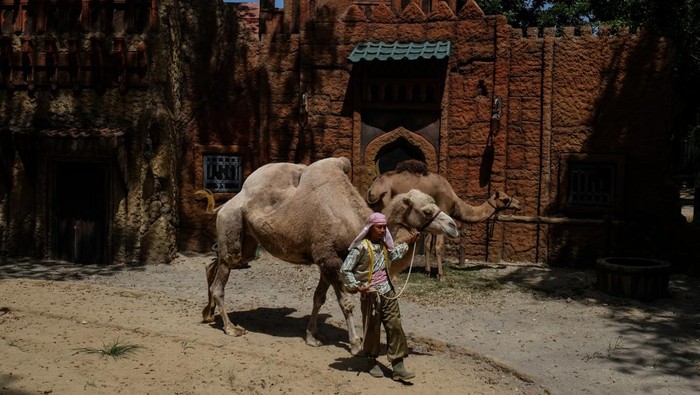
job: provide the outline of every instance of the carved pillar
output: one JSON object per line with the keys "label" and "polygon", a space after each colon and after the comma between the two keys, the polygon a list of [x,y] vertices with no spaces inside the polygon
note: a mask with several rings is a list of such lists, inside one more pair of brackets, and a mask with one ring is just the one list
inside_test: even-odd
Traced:
{"label": "carved pillar", "polygon": [[121,94],[125,93],[127,85],[127,77],[126,73],[127,69],[127,46],[124,38],[119,37],[115,37],[112,52],[112,58],[115,69],[115,73],[117,77],[118,87]]}
{"label": "carved pillar", "polygon": [[79,90],[81,85],[80,76],[81,70],[81,66],[80,43],[79,36],[73,34],[68,40],[68,66],[70,81],[72,85],[74,90]]}
{"label": "carved pillar", "polygon": [[21,38],[21,54],[22,72],[22,76],[23,80],[27,83],[27,89],[31,92],[33,92],[35,87],[34,82],[34,68],[35,64],[34,57],[34,47],[32,38],[26,35]]}
{"label": "carved pillar", "polygon": [[45,58],[45,65],[46,79],[49,84],[52,91],[56,91],[58,87],[57,74],[58,52],[55,40],[50,38],[45,40],[45,49],[46,53]]}
{"label": "carved pillar", "polygon": [[146,76],[146,74],[148,67],[148,57],[146,45],[145,43],[142,43],[137,46],[137,72],[141,80]]}
{"label": "carved pillar", "polygon": [[135,30],[135,26],[136,6],[135,2],[129,2],[125,5],[124,18],[124,25],[126,33],[133,33]]}
{"label": "carved pillar", "polygon": [[92,30],[95,32],[102,32],[107,34],[111,33],[112,27],[112,23],[111,16],[113,13],[113,0],[98,0],[93,2],[94,4],[91,16],[92,22]]}
{"label": "carved pillar", "polygon": [[149,12],[149,28],[152,29],[156,29],[158,26],[158,17],[157,19],[158,13],[157,4],[157,0],[151,0],[151,4]]}
{"label": "carved pillar", "polygon": [[90,4],[90,0],[82,0],[81,12],[78,18],[78,22],[82,30],[86,32],[90,30],[91,15]]}
{"label": "carved pillar", "polygon": [[104,75],[105,61],[105,56],[103,48],[103,39],[99,37],[90,37],[91,47],[91,61],[92,81],[95,87],[99,92],[103,92],[106,87]]}
{"label": "carved pillar", "polygon": [[12,70],[13,66],[12,61],[13,56],[12,41],[12,37],[7,35],[3,35],[0,39],[0,71],[2,74],[2,80],[6,85],[8,89],[12,89],[14,86],[13,81]]}
{"label": "carved pillar", "polygon": [[17,14],[17,8],[15,7],[13,8],[6,8],[2,9],[1,14],[1,30],[2,34],[12,34],[15,30],[15,21]]}
{"label": "carved pillar", "polygon": [[37,34],[42,34],[46,31],[47,11],[47,4],[48,0],[35,0],[30,4],[34,12],[35,18],[35,30]]}
{"label": "carved pillar", "polygon": [[19,34],[23,31],[25,16],[26,16],[24,10],[21,6],[17,0],[14,6],[14,29],[15,33]]}

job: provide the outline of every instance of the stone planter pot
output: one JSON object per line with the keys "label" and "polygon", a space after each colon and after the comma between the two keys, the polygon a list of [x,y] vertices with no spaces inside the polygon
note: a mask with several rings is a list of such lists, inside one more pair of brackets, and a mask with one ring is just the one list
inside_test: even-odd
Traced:
{"label": "stone planter pot", "polygon": [[670,263],[654,259],[627,257],[608,257],[598,259],[596,263],[597,281],[598,289],[610,295],[626,297],[647,301],[662,297],[668,296],[668,286],[670,271]]}

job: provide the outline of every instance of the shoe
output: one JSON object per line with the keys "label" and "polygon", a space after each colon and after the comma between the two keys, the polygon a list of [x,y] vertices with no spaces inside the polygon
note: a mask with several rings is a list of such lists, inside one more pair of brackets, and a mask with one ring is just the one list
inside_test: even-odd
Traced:
{"label": "shoe", "polygon": [[379,378],[384,377],[384,374],[380,366],[376,360],[375,358],[370,358],[369,361],[369,368],[368,372],[372,377]]}
{"label": "shoe", "polygon": [[392,378],[397,381],[400,380],[407,380],[411,379],[415,377],[414,373],[407,370],[406,369],[403,362],[403,358],[392,362],[393,374]]}

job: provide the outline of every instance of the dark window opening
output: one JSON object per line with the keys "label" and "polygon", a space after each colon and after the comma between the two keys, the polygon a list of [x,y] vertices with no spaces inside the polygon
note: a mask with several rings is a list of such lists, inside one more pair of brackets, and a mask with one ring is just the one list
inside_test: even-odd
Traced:
{"label": "dark window opening", "polygon": [[238,155],[208,154],[203,154],[203,160],[204,188],[208,189],[215,193],[233,193],[241,191],[243,180],[242,157]]}
{"label": "dark window opening", "polygon": [[614,205],[615,201],[616,182],[615,165],[611,164],[576,162],[569,162],[569,183],[567,201],[568,204],[587,206],[601,206],[610,207]]}
{"label": "dark window opening", "polygon": [[562,155],[560,166],[560,191],[559,195],[560,209],[568,215],[581,216],[623,215],[624,176],[625,160],[623,155],[615,154],[589,154],[567,153]]}

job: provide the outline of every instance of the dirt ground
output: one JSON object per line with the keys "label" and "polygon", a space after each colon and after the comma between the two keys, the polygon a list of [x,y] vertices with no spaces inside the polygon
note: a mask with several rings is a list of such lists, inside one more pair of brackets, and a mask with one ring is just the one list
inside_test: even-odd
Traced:
{"label": "dirt ground", "polygon": [[[121,266],[81,266],[60,262],[15,259],[0,261],[0,394],[148,393],[193,394],[215,391],[222,393],[311,393],[360,394],[370,388],[381,393],[554,394],[688,394],[700,392],[700,283],[698,279],[674,275],[670,285],[670,297],[646,303],[611,297],[596,291],[593,271],[552,268],[533,264],[488,264],[471,262],[461,268],[452,264],[447,276],[467,272],[498,286],[456,292],[449,283],[428,296],[418,292],[428,279],[417,266],[401,299],[402,316],[412,352],[406,363],[418,376],[410,383],[396,383],[389,378],[375,379],[362,372],[362,361],[350,355],[343,318],[331,291],[321,313],[324,346],[313,348],[303,342],[317,276],[317,268],[280,262],[265,253],[247,269],[233,270],[226,293],[230,318],[250,331],[240,338],[223,334],[220,321],[213,325],[201,324],[201,310],[207,298],[203,264],[212,259],[212,255],[182,254],[170,265]],[[138,346],[132,353],[117,358],[88,353],[113,344]]]}

